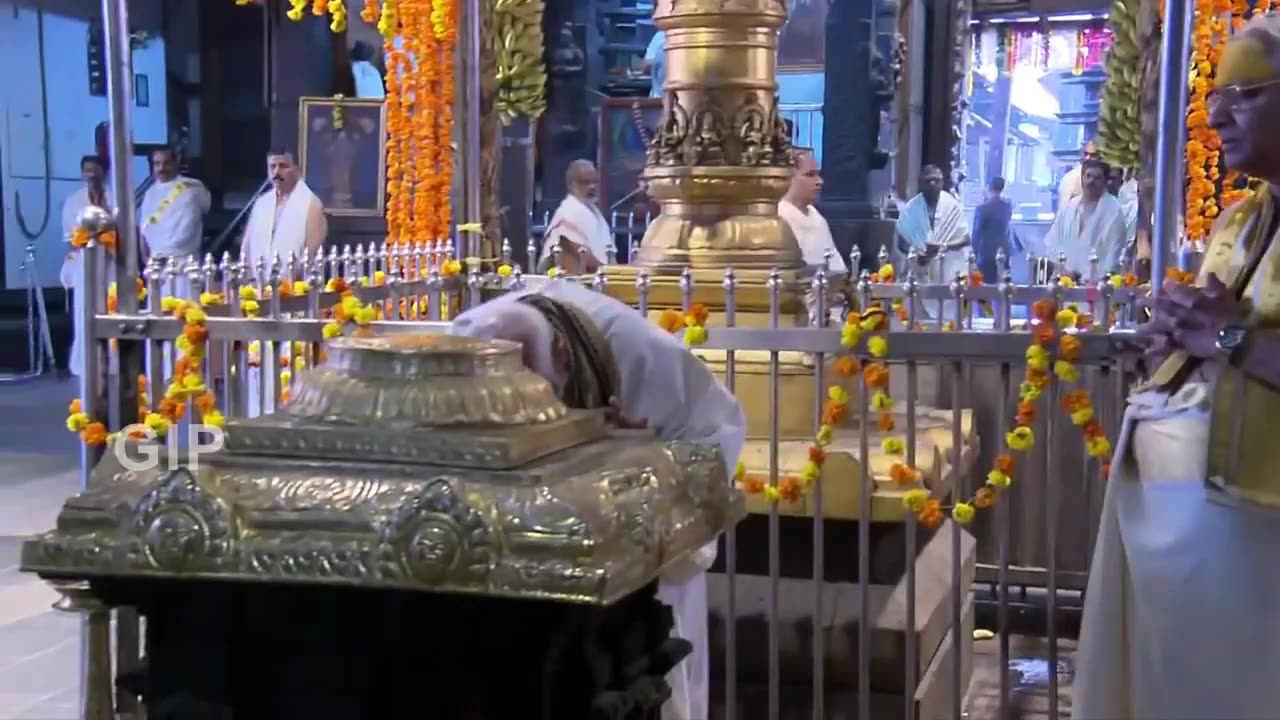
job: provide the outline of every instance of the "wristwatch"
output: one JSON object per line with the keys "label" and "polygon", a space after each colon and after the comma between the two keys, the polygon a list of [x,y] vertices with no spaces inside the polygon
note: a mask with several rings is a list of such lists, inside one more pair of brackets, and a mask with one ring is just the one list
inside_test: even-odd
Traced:
{"label": "wristwatch", "polygon": [[1233,364],[1237,362],[1246,346],[1249,338],[1250,328],[1243,325],[1227,325],[1220,329],[1217,336],[1216,347],[1222,358],[1229,364]]}

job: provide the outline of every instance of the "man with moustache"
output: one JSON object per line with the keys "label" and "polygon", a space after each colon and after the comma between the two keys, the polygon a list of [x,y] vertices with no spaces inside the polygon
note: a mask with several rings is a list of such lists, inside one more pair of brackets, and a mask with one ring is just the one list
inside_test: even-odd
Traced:
{"label": "man with moustache", "polygon": [[[179,175],[176,154],[171,148],[163,147],[151,151],[151,162],[154,181],[143,197],[140,210],[140,231],[143,241],[144,259],[174,260],[181,267],[191,258],[198,258],[202,241],[204,215],[209,211],[211,202],[210,193],[199,180]],[[174,293],[181,297],[190,297],[188,278],[183,274],[174,279]]]}
{"label": "man with moustache", "polygon": [[[284,151],[271,151],[267,158],[267,166],[272,188],[254,200],[241,248],[241,258],[255,269],[260,261],[269,269],[276,258],[286,263],[291,254],[300,256],[306,251],[321,251],[327,234],[327,223],[321,202],[303,180],[291,153]],[[247,379],[248,394],[247,413],[249,418],[275,410],[277,372],[261,373],[258,367],[251,367]],[[266,349],[259,360],[263,367],[275,367],[277,360]],[[289,350],[282,349],[283,356],[288,357]]]}
{"label": "man with moustache", "polygon": [[922,169],[920,192],[903,206],[895,226],[898,248],[904,255],[914,250],[918,253],[920,263],[926,268],[924,281],[931,283],[949,283],[957,273],[967,273],[968,262],[965,250],[970,245],[970,229],[960,200],[943,188],[944,180],[942,172],[937,166],[929,165]]}
{"label": "man with moustache", "polygon": [[1058,198],[1058,205],[1059,209],[1083,193],[1083,166],[1085,162],[1092,160],[1099,159],[1099,155],[1096,144],[1092,141],[1088,141],[1083,147],[1081,153],[1081,161],[1064,175],[1059,185]]}
{"label": "man with moustache", "polygon": [[[79,218],[84,209],[92,205],[113,214],[114,210],[111,194],[105,183],[105,174],[108,168],[107,160],[95,155],[85,155],[80,162],[83,185],[64,200],[61,218],[63,239],[68,251],[60,272],[60,282],[69,291],[73,318],[77,316],[79,304],[85,301],[80,286],[82,251],[71,246],[73,236],[79,224]],[[84,347],[79,338],[73,335],[68,361],[68,371],[79,378],[83,369]],[[105,299],[109,281],[111,260],[97,264],[98,276],[95,284],[101,297]]]}
{"label": "man with moustache", "polygon": [[[1065,256],[1065,266],[1058,271],[1073,276],[1078,280],[1094,282],[1104,274],[1117,269],[1122,251],[1127,245],[1126,220],[1123,208],[1118,200],[1106,191],[1110,167],[1101,160],[1091,159],[1082,164],[1083,192],[1060,208],[1044,239],[1045,246],[1051,257]],[[1096,271],[1099,277],[1093,277],[1095,270],[1091,259],[1096,254],[1098,260]]]}
{"label": "man with moustache", "polygon": [[1211,232],[1203,265],[1193,285],[1165,282],[1165,294],[1152,302],[1152,319],[1140,329],[1150,339],[1149,358],[1160,362],[1154,374],[1131,394],[1112,462],[1088,586],[1077,658],[1072,716],[1092,720],[1269,720],[1279,715],[1280,678],[1280,567],[1275,558],[1280,541],[1280,449],[1268,429],[1280,414],[1280,257],[1276,239],[1280,218],[1280,135],[1269,128],[1280,109],[1280,16],[1261,14],[1227,40],[1208,98],[1209,123],[1220,135],[1224,161],[1231,169],[1265,181],[1251,196],[1223,212]]}
{"label": "man with moustache", "polygon": [[327,222],[321,201],[309,188],[300,175],[300,171],[291,152],[281,150],[268,152],[267,168],[272,188],[254,200],[241,246],[241,258],[254,266],[260,258],[268,267],[278,257],[286,261],[290,254],[300,255],[306,250],[321,250],[327,234]]}

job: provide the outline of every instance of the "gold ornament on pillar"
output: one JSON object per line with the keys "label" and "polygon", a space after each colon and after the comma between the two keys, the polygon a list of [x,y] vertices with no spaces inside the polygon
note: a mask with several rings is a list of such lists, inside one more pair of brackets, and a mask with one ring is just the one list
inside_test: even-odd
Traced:
{"label": "gold ornament on pillar", "polygon": [[669,274],[684,268],[802,269],[802,255],[791,229],[777,216],[777,203],[786,192],[792,172],[792,150],[786,127],[778,112],[776,73],[777,33],[786,20],[786,8],[782,0],[660,0],[654,8],[654,24],[665,33],[666,73],[661,124],[648,149],[644,176],[650,195],[662,204],[662,214],[648,227],[636,263]]}

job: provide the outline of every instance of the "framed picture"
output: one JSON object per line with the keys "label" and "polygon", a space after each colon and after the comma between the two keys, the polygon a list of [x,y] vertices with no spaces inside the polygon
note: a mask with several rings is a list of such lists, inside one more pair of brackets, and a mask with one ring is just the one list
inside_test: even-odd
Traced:
{"label": "framed picture", "polygon": [[778,48],[778,73],[790,73],[821,72],[825,65],[825,30],[828,0],[786,0],[788,18],[779,35]]}
{"label": "framed picture", "polygon": [[380,217],[384,215],[386,199],[385,162],[386,118],[383,100],[365,99],[302,97],[299,101],[299,166],[306,183],[321,201],[327,214],[335,216]]}
{"label": "framed picture", "polygon": [[646,160],[646,147],[660,125],[663,102],[661,98],[608,98],[601,103],[599,114],[598,166],[601,180],[599,196],[601,211],[607,215],[636,194]]}

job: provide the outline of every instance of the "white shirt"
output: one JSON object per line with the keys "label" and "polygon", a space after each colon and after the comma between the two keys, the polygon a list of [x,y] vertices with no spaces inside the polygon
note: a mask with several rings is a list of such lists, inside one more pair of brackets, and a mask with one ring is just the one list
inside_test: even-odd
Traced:
{"label": "white shirt", "polygon": [[847,271],[847,266],[835,245],[827,222],[815,206],[811,205],[803,210],[785,198],[778,203],[778,215],[787,222],[796,237],[806,264],[813,267],[819,267],[823,265],[826,252],[831,251],[829,271],[843,273]]}

